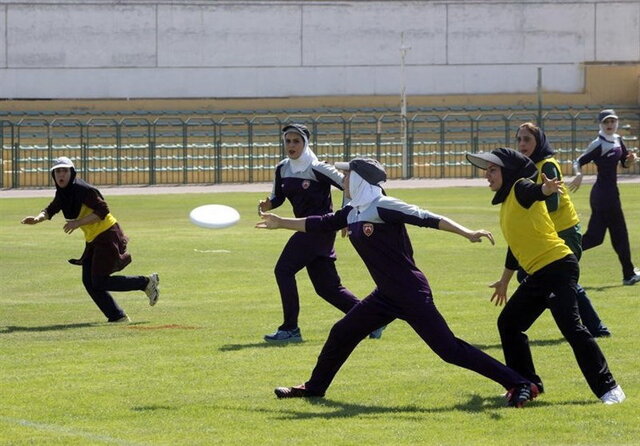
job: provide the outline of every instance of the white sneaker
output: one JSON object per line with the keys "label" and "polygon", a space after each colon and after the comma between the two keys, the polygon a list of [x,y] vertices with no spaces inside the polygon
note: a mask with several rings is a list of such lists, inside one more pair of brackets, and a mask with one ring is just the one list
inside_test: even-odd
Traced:
{"label": "white sneaker", "polygon": [[603,403],[607,405],[618,404],[616,403],[621,403],[627,398],[623,391],[620,385],[617,386],[610,390],[606,393],[600,398]]}
{"label": "white sneaker", "polygon": [[157,302],[159,298],[159,291],[158,287],[159,283],[159,277],[157,273],[152,273],[148,278],[148,282],[146,288],[144,290],[149,300],[149,305],[154,306]]}

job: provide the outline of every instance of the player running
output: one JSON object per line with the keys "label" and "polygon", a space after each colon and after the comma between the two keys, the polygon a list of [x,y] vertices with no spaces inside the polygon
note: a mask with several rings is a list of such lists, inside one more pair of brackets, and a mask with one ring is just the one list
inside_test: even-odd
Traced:
{"label": "player running", "polygon": [[130,255],[126,250],[128,239],[124,234],[99,190],[77,177],[73,162],[68,157],[60,157],[54,161],[51,173],[56,189],[55,197],[51,203],[36,216],[25,217],[21,222],[25,224],[34,225],[50,219],[61,210],[67,222],[62,226],[65,233],[70,234],[79,228],[83,231],[86,244],[81,258],[68,261],[73,264],[82,266],[82,281],[91,298],[111,323],[129,323],[130,319],[123,309],[119,306],[109,291],[127,291],[140,290],[145,292],[149,300],[149,305],[154,306],[159,298],[159,275],[155,273],[148,276],[124,276],[112,274],[125,268],[132,260]]}

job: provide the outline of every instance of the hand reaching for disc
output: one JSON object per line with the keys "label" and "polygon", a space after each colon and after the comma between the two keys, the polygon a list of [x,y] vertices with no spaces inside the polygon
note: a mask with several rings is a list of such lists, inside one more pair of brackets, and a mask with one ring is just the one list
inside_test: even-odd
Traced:
{"label": "hand reaching for disc", "polygon": [[264,229],[276,229],[280,227],[279,224],[280,217],[275,214],[269,213],[264,212],[260,210],[259,213],[262,221],[256,223],[255,228]]}

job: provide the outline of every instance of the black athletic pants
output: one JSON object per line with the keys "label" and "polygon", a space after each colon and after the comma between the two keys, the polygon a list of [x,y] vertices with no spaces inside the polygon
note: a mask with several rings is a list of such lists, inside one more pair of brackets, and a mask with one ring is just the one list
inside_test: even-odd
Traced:
{"label": "black athletic pants", "polygon": [[548,306],[561,332],[572,348],[579,366],[591,389],[596,396],[600,397],[616,385],[605,358],[596,341],[580,321],[577,303],[579,268],[577,259],[573,254],[546,266],[525,279],[508,301],[498,319],[498,326],[507,365],[535,383],[543,383],[535,370],[526,332]]}

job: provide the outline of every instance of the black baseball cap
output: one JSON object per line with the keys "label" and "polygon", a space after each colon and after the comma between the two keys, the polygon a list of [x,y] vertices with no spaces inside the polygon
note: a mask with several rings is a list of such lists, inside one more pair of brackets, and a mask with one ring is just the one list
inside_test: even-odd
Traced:
{"label": "black baseball cap", "polygon": [[336,169],[348,171],[354,171],[370,184],[377,185],[387,180],[387,175],[383,166],[377,160],[370,158],[355,158],[348,162],[338,162],[334,164]]}

